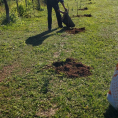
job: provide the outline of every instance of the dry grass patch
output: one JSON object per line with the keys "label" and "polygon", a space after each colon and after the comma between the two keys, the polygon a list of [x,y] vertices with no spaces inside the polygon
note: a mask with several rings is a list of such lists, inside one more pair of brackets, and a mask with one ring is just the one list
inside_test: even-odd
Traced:
{"label": "dry grass patch", "polygon": [[[15,71],[15,73],[19,75],[22,75],[24,73],[28,74],[31,70],[30,68],[24,68],[19,64],[21,63],[15,62],[11,65],[4,66],[2,70],[0,70],[0,82],[6,78],[9,77],[11,77],[13,72]],[[16,72],[17,69],[19,71]]]}
{"label": "dry grass patch", "polygon": [[36,116],[45,117],[49,117],[54,116],[56,112],[58,109],[59,108],[53,107],[55,108],[51,108],[45,111],[41,109],[36,113]]}

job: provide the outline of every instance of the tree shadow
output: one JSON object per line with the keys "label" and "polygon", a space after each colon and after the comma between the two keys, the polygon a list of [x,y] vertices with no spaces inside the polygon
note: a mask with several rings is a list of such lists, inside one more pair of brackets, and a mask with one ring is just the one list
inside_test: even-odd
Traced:
{"label": "tree shadow", "polygon": [[105,113],[104,114],[104,118],[118,118],[118,111],[115,109],[110,105],[109,106]]}
{"label": "tree shadow", "polygon": [[53,34],[47,35],[48,34],[58,29],[56,28],[54,29],[50,30],[52,31],[48,31],[42,32],[42,33],[35,36],[30,37],[24,42],[27,44],[31,44],[29,45],[36,46],[41,45],[43,41],[47,38]]}

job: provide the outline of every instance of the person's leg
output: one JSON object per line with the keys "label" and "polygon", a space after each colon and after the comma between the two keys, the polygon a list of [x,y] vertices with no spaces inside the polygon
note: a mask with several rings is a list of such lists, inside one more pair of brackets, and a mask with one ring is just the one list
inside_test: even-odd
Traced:
{"label": "person's leg", "polygon": [[52,20],[52,6],[48,4],[47,3],[48,16],[48,29],[51,30]]}
{"label": "person's leg", "polygon": [[58,3],[56,7],[53,7],[56,13],[56,14],[58,25],[61,29],[63,27],[62,24],[61,14],[57,11],[57,7],[59,9]]}

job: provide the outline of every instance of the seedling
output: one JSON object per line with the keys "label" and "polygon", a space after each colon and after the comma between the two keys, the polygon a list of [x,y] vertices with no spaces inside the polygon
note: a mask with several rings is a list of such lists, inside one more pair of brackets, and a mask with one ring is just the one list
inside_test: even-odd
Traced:
{"label": "seedling", "polygon": [[78,1],[77,3],[77,17],[78,15]]}
{"label": "seedling", "polygon": [[80,0],[80,10],[81,8],[81,4],[82,0]]}

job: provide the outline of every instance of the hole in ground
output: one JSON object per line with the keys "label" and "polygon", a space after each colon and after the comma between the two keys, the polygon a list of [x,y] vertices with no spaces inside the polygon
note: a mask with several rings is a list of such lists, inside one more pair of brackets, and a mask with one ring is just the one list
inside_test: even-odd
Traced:
{"label": "hole in ground", "polygon": [[80,32],[84,32],[85,31],[85,27],[81,28],[67,28],[65,31],[68,33],[72,34],[76,34]]}
{"label": "hole in ground", "polygon": [[82,9],[77,9],[80,10],[88,10],[88,8],[86,7]]}
{"label": "hole in ground", "polygon": [[75,15],[77,16],[73,15],[73,17],[92,17],[92,15],[90,14],[85,14],[83,15]]}

